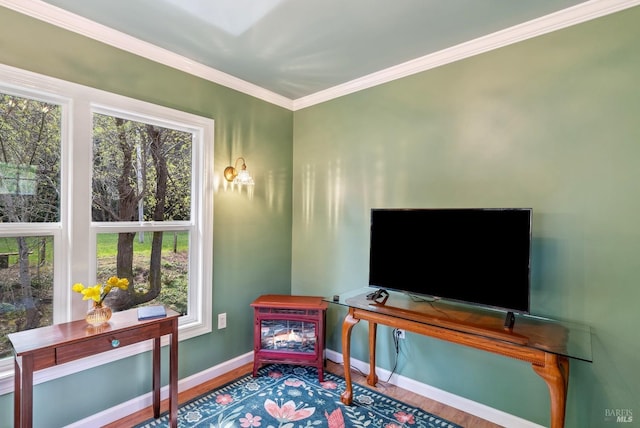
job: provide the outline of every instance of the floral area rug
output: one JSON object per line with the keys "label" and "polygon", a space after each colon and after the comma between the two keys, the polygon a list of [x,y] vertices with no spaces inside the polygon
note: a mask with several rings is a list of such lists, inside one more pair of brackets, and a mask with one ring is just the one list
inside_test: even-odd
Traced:
{"label": "floral area rug", "polygon": [[[362,386],[353,383],[353,405],[347,406],[340,401],[340,394],[345,390],[345,379],[324,371],[324,382],[319,382],[316,368],[275,364],[263,367],[255,378],[249,374],[180,406],[178,412],[178,427],[235,428],[336,428],[347,427],[370,428],[462,428],[461,426]],[[140,423],[136,428],[168,427],[168,414],[164,414],[161,418]]]}

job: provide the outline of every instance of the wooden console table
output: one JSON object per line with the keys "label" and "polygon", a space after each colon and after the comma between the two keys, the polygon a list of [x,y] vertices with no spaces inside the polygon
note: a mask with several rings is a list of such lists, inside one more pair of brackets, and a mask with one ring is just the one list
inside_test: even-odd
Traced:
{"label": "wooden console table", "polygon": [[366,295],[373,290],[370,288],[333,297],[332,302],[349,308],[342,327],[342,350],[345,363],[346,388],[341,397],[341,402],[352,405],[352,382],[349,368],[351,333],[353,326],[361,320],[369,321],[369,355],[370,371],[366,382],[373,386],[379,381],[375,372],[376,362],[376,332],[378,324],[384,325],[463,345],[531,363],[533,370],[547,383],[551,401],[551,428],[560,428],[564,427],[566,400],[569,377],[569,358],[591,362],[591,333],[589,327],[554,321],[537,317],[518,315],[512,330],[504,329],[504,313],[462,305],[434,302],[416,301],[405,294],[392,292],[386,301],[378,303],[367,299]]}
{"label": "wooden console table", "polygon": [[180,314],[170,309],[166,309],[167,317],[141,321],[137,317],[137,308],[114,313],[108,324],[92,328],[85,320],[81,320],[13,333],[8,335],[14,350],[15,363],[14,420],[14,427],[28,428],[32,426],[33,392],[33,372],[47,368],[147,340],[153,340],[152,366],[153,408],[155,418],[160,417],[160,359],[161,337],[170,334],[169,372],[169,397],[170,427],[177,427],[177,408],[178,328],[178,319]]}

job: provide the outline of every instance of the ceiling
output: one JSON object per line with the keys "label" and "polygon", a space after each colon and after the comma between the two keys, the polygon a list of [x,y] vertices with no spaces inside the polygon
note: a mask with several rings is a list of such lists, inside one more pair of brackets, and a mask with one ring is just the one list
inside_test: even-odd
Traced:
{"label": "ceiling", "polygon": [[308,99],[342,88],[339,92],[351,91],[405,75],[551,31],[627,7],[636,0],[362,0],[108,0],[0,0],[0,4],[134,52],[200,75],[206,75],[247,92],[253,91],[282,104]]}

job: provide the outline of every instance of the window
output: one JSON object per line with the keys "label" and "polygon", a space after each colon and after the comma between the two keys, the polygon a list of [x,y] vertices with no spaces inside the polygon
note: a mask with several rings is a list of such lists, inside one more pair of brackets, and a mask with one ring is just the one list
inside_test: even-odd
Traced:
{"label": "window", "polygon": [[190,245],[196,241],[190,238],[193,234],[191,193],[192,175],[193,133],[188,130],[171,129],[142,118],[102,109],[94,108],[93,116],[92,185],[92,225],[96,239],[96,275],[99,283],[104,283],[112,275],[129,278],[131,285],[128,290],[113,290],[106,300],[112,309],[119,310],[150,303],[161,303],[187,316],[189,312],[188,295]]}
{"label": "window", "polygon": [[59,238],[61,174],[61,118],[63,107],[55,97],[36,97],[23,94],[18,91],[11,93],[0,91],[0,358],[5,359],[13,355],[6,334],[15,331],[30,329],[53,323],[54,245]]}
{"label": "window", "polygon": [[[13,367],[7,333],[82,318],[88,304],[70,289],[75,282],[94,285],[114,275],[130,278],[130,290],[111,293],[109,305],[117,311],[141,305],[162,303],[180,312],[180,340],[211,331],[212,236],[213,206],[212,190],[213,120],[26,72],[0,65],[0,377],[11,373]],[[120,350],[123,356],[140,351],[126,346]]]}

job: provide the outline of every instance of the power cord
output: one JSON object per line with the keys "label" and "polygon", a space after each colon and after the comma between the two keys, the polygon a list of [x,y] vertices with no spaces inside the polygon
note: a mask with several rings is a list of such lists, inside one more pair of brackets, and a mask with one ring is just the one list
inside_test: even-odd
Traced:
{"label": "power cord", "polygon": [[[352,365],[350,365],[349,368],[351,370],[356,371],[359,375],[363,377],[367,377],[367,374],[363,372],[358,368]],[[345,362],[340,363],[331,359],[327,358],[327,361],[329,361],[337,365],[339,365],[343,366],[343,370],[346,370],[344,363]]]}
{"label": "power cord", "polygon": [[388,383],[395,372],[397,365],[399,356],[400,346],[400,339],[401,333],[400,329],[396,328],[395,327],[392,331],[393,340],[393,344],[395,351],[395,360],[394,365],[388,378],[386,382]]}
{"label": "power cord", "polygon": [[[395,351],[395,359],[393,368],[388,378],[385,383],[388,383],[395,372],[398,363],[400,348],[400,338],[402,334],[401,330],[397,328],[392,329],[393,344]],[[356,367],[350,365],[348,369],[343,363],[339,363],[327,358],[327,360],[333,363],[338,365],[342,365],[345,370],[349,369],[357,371],[362,377],[368,376]]]}

